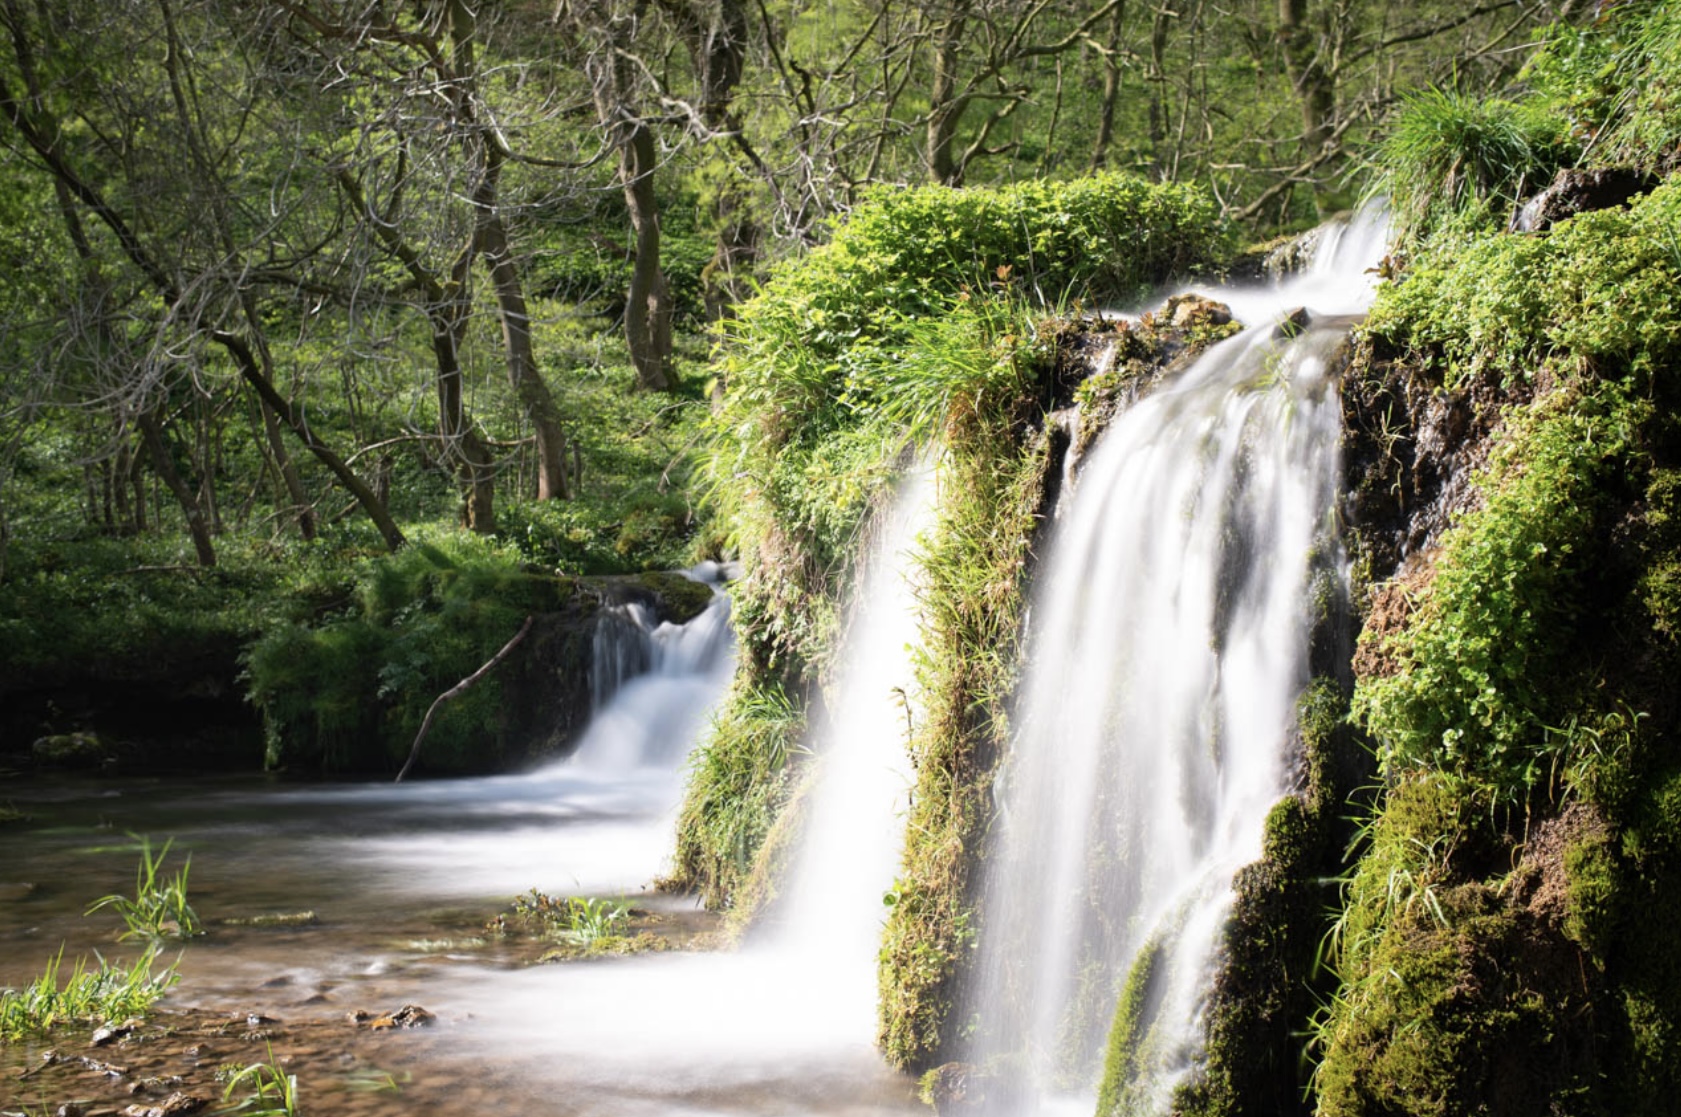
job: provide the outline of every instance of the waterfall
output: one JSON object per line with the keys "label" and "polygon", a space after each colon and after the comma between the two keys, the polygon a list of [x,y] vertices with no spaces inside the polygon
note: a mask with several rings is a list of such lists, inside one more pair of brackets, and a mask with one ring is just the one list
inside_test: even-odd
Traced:
{"label": "waterfall", "polygon": [[[532,968],[495,983],[481,980],[457,993],[454,1009],[474,1015],[474,1039],[489,1053],[539,1040],[547,1055],[544,1073],[563,1083],[567,1098],[606,1099],[597,1107],[578,1101],[577,1112],[643,1113],[916,1113],[902,1079],[888,1071],[873,1045],[877,950],[886,911],[882,901],[898,867],[909,776],[905,711],[917,631],[915,540],[932,520],[935,488],[930,468],[916,468],[900,487],[891,506],[877,517],[852,597],[824,713],[807,743],[816,769],[803,799],[803,838],[793,854],[772,921],[738,951],[644,954],[605,963]],[[575,764],[595,763],[595,743],[587,743]]]}
{"label": "waterfall", "polygon": [[812,746],[817,767],[806,806],[802,846],[793,863],[783,918],[772,934],[772,946],[799,961],[812,1010],[847,1020],[857,1036],[867,1038],[875,1027],[876,957],[886,912],[881,898],[891,887],[903,846],[903,816],[913,778],[908,749],[915,653],[920,627],[914,551],[918,536],[932,521],[935,494],[934,469],[925,463],[906,476],[865,560],[839,656],[841,666]]}
{"label": "waterfall", "polygon": [[591,677],[593,717],[569,763],[594,770],[621,771],[652,767],[676,771],[698,734],[701,723],[727,682],[734,665],[729,596],[721,589],[725,571],[716,563],[707,563],[683,573],[713,586],[713,598],[705,610],[686,624],[655,623],[652,612],[638,602],[604,608],[594,635]]}
{"label": "waterfall", "polygon": [[[1323,316],[1362,311],[1373,287],[1365,270],[1382,238],[1381,223],[1370,219],[1324,236],[1313,268],[1281,288],[1211,292],[1252,327],[1220,344],[1120,416],[1065,482],[1063,502],[1036,592],[1011,757],[999,774],[997,844],[988,866],[980,951],[968,1012],[980,1024],[969,1059],[1026,1082],[1030,1111],[1064,1098],[1088,1107],[1118,993],[1135,967],[1146,988],[1126,1112],[1157,1115],[1198,1060],[1204,1000],[1237,869],[1260,856],[1265,814],[1285,791],[1295,701],[1307,679],[1309,555],[1326,543],[1336,490],[1340,408],[1326,368],[1348,325]],[[1279,325],[1283,313],[1306,304],[1306,327]]]}

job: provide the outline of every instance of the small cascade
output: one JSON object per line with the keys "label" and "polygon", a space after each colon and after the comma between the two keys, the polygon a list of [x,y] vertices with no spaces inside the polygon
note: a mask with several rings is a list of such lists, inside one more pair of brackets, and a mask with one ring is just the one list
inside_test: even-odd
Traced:
{"label": "small cascade", "polygon": [[598,715],[627,681],[646,673],[652,665],[654,654],[653,636],[657,623],[651,611],[640,602],[606,605],[600,610],[592,640],[592,660],[589,671],[592,715]]}
{"label": "small cascade", "polygon": [[[455,1006],[474,1015],[476,1039],[489,1051],[540,1037],[549,1072],[574,1097],[627,1094],[624,1083],[632,1081],[635,1106],[612,1100],[604,1110],[580,1104],[577,1111],[639,1114],[785,1112],[888,1116],[922,1111],[873,1048],[876,958],[885,911],[882,900],[897,871],[910,778],[906,742],[918,608],[914,587],[915,539],[932,521],[936,491],[931,468],[918,468],[901,486],[893,506],[877,521],[870,553],[864,558],[839,659],[845,666],[829,691],[828,714],[809,742],[817,766],[804,805],[803,839],[790,865],[774,922],[738,951],[648,954],[599,965],[536,967],[462,993]],[[630,695],[642,680],[632,680],[619,694]],[[774,1084],[774,1093],[756,1094],[761,1084]]]}
{"label": "small cascade", "polygon": [[902,854],[903,818],[913,777],[907,742],[914,709],[914,652],[920,632],[915,551],[918,535],[932,523],[936,489],[933,466],[923,464],[906,478],[866,560],[840,653],[841,670],[828,702],[828,712],[812,743],[817,766],[806,807],[803,843],[794,862],[783,918],[770,943],[802,969],[812,1010],[850,1022],[858,1038],[867,1039],[874,1026],[876,957],[885,913],[881,898],[891,887]]}
{"label": "small cascade", "polygon": [[979,958],[968,1014],[981,1024],[968,1060],[1023,1083],[1000,1114],[1058,1108],[1058,1098],[1088,1114],[1117,997],[1132,974],[1142,995],[1124,1113],[1157,1115],[1199,1059],[1202,1010],[1236,870],[1260,855],[1265,814],[1285,791],[1295,701],[1307,679],[1308,589],[1314,548],[1336,549],[1327,535],[1336,489],[1340,412],[1327,366],[1374,286],[1365,270],[1381,252],[1382,223],[1371,220],[1324,235],[1314,267],[1281,288],[1209,291],[1252,327],[1219,345],[1118,417],[1069,477],[1036,596],[1011,758],[998,777],[998,844],[989,864]]}
{"label": "small cascade", "polygon": [[734,668],[729,596],[721,588],[726,570],[713,562],[684,572],[688,577],[713,585],[714,595],[706,610],[685,624],[655,623],[652,612],[638,602],[605,608],[594,636],[594,661],[591,674],[594,715],[570,763],[595,770],[624,771],[652,767],[676,771],[696,738],[702,720],[722,692]]}

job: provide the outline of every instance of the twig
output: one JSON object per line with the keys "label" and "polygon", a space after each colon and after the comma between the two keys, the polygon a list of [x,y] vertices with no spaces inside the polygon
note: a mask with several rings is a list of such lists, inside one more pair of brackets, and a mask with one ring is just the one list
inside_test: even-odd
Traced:
{"label": "twig", "polygon": [[410,755],[393,782],[401,782],[417,759],[422,743],[428,732],[438,709],[444,702],[460,695],[479,681],[502,661],[526,636],[536,616],[529,614],[520,630],[495,655],[472,674],[436,698],[427,711],[412,747]]}

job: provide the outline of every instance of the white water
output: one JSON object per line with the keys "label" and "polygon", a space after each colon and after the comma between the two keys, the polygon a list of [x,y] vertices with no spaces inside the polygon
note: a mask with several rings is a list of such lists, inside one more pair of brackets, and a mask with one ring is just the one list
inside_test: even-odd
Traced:
{"label": "white water", "polygon": [[591,675],[596,711],[569,764],[594,772],[628,774],[644,768],[676,771],[689,752],[710,710],[734,670],[729,596],[715,586],[713,602],[703,613],[686,624],[654,623],[650,610],[634,602],[608,612],[595,636],[595,667]]}
{"label": "white water", "polygon": [[773,932],[772,946],[793,965],[812,974],[812,1011],[845,1023],[851,1035],[867,1042],[875,1027],[877,953],[886,912],[883,901],[901,860],[905,812],[913,776],[908,749],[910,724],[915,712],[914,653],[920,637],[915,554],[918,534],[930,525],[936,499],[932,466],[922,466],[906,479],[862,572],[851,622],[842,642],[841,666],[826,718],[814,742],[817,766],[807,808],[802,846],[793,866],[784,920]]}
{"label": "white water", "polygon": [[901,816],[910,783],[906,724],[917,622],[913,551],[917,534],[930,523],[935,498],[931,470],[922,469],[906,482],[866,558],[840,657],[845,666],[829,691],[828,715],[810,743],[819,767],[806,800],[804,837],[774,924],[736,953],[641,957],[599,965],[566,965],[482,983],[454,1007],[478,1018],[474,1039],[497,1051],[507,1045],[538,1046],[549,1055],[545,1075],[588,1103],[584,1111],[626,1114],[739,1112],[873,1114],[917,1112],[905,1081],[887,1070],[873,1048],[876,954],[886,910],[882,901],[898,866],[903,827]]}
{"label": "white water", "polygon": [[981,1023],[971,1061],[1026,1069],[1027,1109],[1089,1107],[1117,994],[1142,950],[1159,946],[1141,1075],[1129,1096],[1129,1113],[1157,1114],[1199,1057],[1202,1005],[1236,870],[1259,856],[1265,814],[1284,792],[1294,702],[1307,677],[1309,552],[1323,541],[1335,497],[1339,411],[1325,363],[1343,337],[1345,323],[1282,339],[1273,326],[1283,313],[1305,304],[1316,314],[1354,314],[1368,305],[1382,225],[1369,220],[1327,240],[1312,271],[1280,288],[1209,292],[1254,326],[1215,348],[1117,419],[1069,481],[1037,596],[1011,759],[999,778],[1001,841],[989,873],[973,1012]]}

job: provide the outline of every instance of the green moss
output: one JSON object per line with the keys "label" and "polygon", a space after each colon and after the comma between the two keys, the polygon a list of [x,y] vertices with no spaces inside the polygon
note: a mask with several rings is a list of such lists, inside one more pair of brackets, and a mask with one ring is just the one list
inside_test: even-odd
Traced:
{"label": "green moss", "polygon": [[779,687],[739,677],[691,762],[686,795],[678,823],[678,841],[669,886],[698,891],[713,910],[729,907],[753,871],[754,863],[794,784],[790,761],[798,747],[805,723],[803,713]]}
{"label": "green moss", "polygon": [[1620,476],[1642,465],[1635,443],[1647,407],[1614,385],[1601,385],[1581,394],[1561,391],[1513,417],[1482,481],[1485,505],[1464,517],[1443,542],[1431,590],[1399,633],[1389,637],[1386,651],[1400,667],[1392,674],[1360,680],[1353,703],[1356,715],[1381,746],[1384,767],[1391,775],[1410,767],[1433,767],[1488,788],[1497,798],[1516,799],[1553,774],[1561,738],[1544,730],[1563,723],[1584,680],[1575,677],[1577,635],[1584,620],[1584,584],[1600,562],[1599,544],[1616,501]]}
{"label": "green moss", "polygon": [[1025,578],[1047,470],[1053,467],[1048,436],[1026,445],[993,411],[976,409],[974,418],[952,429],[944,499],[925,562],[925,636],[917,674],[926,709],[911,745],[917,776],[907,828],[904,859],[883,941],[879,1041],[891,1064],[920,1070],[949,1058],[959,1037],[952,1015],[955,991],[973,958],[976,930],[977,861],[991,816],[990,785],[1009,732],[1003,711],[1014,680]]}
{"label": "green moss", "polygon": [[[676,884],[701,888],[711,904],[757,903],[775,890],[777,814],[789,803],[798,764],[763,762],[774,741],[785,758],[795,747],[791,726],[827,678],[860,539],[914,445],[944,445],[942,520],[930,545],[930,652],[922,671],[928,708],[909,858],[890,922],[886,991],[890,1058],[918,1064],[943,1043],[953,976],[972,936],[969,879],[985,821],[984,780],[1000,740],[1023,573],[1048,457],[1045,440],[1025,449],[1054,393],[1049,373],[1058,323],[1046,316],[1062,301],[1107,302],[1136,296],[1171,272],[1209,262],[1224,246],[1207,196],[1126,177],[1099,176],[1074,182],[959,191],[938,187],[874,192],[822,246],[780,268],[724,329],[713,368],[725,389],[708,452],[708,500],[747,570],[733,592],[741,658],[737,685],[694,769],[680,827]],[[754,704],[771,690],[786,697],[787,716]]]}
{"label": "green moss", "polygon": [[1149,1024],[1162,992],[1159,976],[1162,945],[1159,941],[1150,941],[1138,952],[1118,998],[1108,1040],[1103,1075],[1100,1083],[1096,1111],[1097,1117],[1114,1117],[1134,1111],[1135,1100],[1128,1093],[1148,1058]]}
{"label": "green moss", "polygon": [[1489,233],[1440,239],[1424,252],[1405,280],[1382,291],[1368,318],[1367,331],[1394,346],[1410,346],[1430,356],[1450,388],[1484,375],[1510,382],[1529,380],[1550,362],[1587,362],[1611,372],[1631,371],[1646,377],[1660,375],[1681,344],[1681,263],[1673,232],[1681,218],[1681,186],[1670,182],[1626,208],[1589,212],[1562,223],[1542,238]]}

